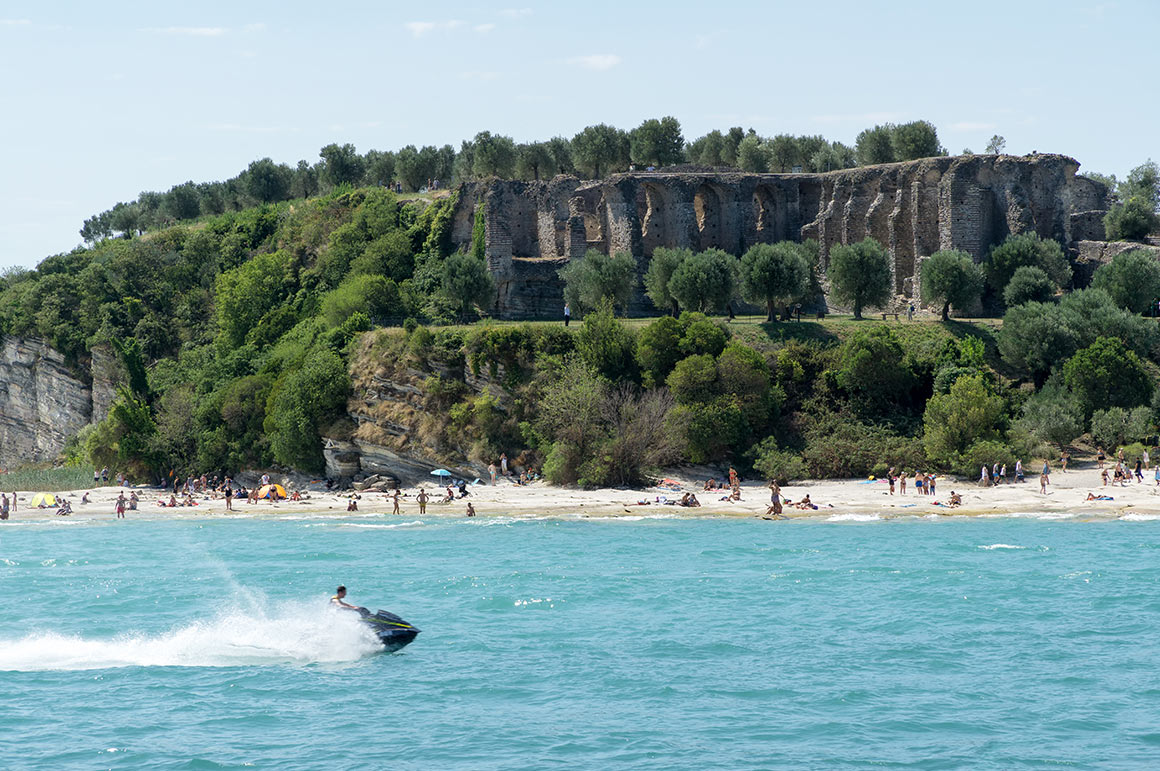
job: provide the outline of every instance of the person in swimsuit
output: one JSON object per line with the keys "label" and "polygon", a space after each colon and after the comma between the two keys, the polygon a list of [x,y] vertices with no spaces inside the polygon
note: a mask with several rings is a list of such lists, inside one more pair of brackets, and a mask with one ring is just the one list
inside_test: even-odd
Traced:
{"label": "person in swimsuit", "polygon": [[338,586],[335,594],[330,600],[330,604],[338,608],[359,611],[358,607],[345,602],[344,598],[345,598],[347,591],[346,586]]}

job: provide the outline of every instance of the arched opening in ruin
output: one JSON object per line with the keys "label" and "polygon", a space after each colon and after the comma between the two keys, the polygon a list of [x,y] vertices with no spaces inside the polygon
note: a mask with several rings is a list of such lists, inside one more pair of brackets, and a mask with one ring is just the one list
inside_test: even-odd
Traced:
{"label": "arched opening in ruin", "polygon": [[753,196],[753,205],[756,234],[756,243],[774,243],[788,238],[786,219],[787,211],[779,191],[767,186],[760,186],[755,189]]}
{"label": "arched opening in ruin", "polygon": [[703,183],[698,189],[694,198],[694,211],[697,236],[694,240],[698,249],[702,251],[710,248],[719,247],[721,243],[721,196],[712,186]]}
{"label": "arched opening in ruin", "polygon": [[593,249],[607,254],[606,230],[605,226],[606,218],[605,212],[606,204],[603,194],[598,190],[584,190],[579,192],[575,198],[576,213],[582,218],[584,227],[584,250]]}
{"label": "arched opening in ruin", "polygon": [[641,230],[641,248],[644,256],[651,256],[656,247],[669,246],[667,222],[668,212],[667,199],[663,189],[654,185],[642,184],[637,188],[636,201],[637,217]]}

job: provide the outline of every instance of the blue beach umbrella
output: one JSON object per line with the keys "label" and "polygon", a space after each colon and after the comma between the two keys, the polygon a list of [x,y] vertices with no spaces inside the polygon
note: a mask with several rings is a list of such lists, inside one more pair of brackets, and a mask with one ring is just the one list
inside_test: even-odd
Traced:
{"label": "blue beach umbrella", "polygon": [[445,477],[449,477],[453,475],[450,471],[440,468],[442,469],[437,469],[429,473],[436,476]]}

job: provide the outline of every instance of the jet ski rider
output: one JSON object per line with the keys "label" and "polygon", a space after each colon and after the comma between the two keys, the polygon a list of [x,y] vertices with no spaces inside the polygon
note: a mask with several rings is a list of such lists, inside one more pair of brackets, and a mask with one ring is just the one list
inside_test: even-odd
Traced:
{"label": "jet ski rider", "polygon": [[347,591],[345,586],[338,586],[336,592],[336,593],[330,600],[331,605],[339,608],[360,611],[359,607],[350,604],[344,601]]}

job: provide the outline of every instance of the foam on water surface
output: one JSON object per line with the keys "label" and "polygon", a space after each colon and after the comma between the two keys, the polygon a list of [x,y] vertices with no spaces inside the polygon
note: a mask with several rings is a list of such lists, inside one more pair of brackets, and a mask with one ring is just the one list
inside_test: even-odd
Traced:
{"label": "foam on water surface", "polygon": [[0,671],[90,670],[123,667],[221,667],[290,664],[350,663],[383,651],[377,637],[351,613],[339,613],[317,604],[291,604],[271,614],[252,614],[235,608],[205,621],[198,621],[157,634],[125,633],[107,639],[38,631],[19,639],[0,640]]}

